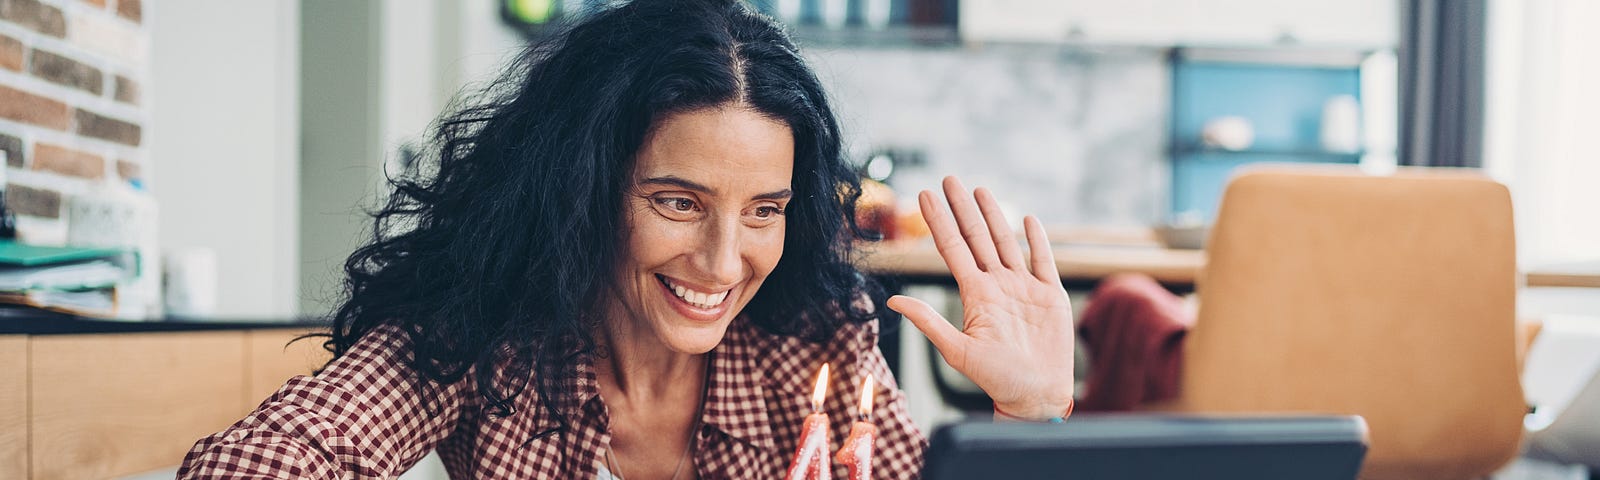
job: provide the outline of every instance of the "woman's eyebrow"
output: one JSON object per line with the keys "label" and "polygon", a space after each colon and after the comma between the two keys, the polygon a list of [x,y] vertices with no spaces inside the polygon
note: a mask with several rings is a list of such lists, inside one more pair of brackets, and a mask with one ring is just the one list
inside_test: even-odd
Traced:
{"label": "woman's eyebrow", "polygon": [[793,195],[792,189],[784,189],[767,193],[759,194],[752,197],[752,200],[782,200],[791,198]]}
{"label": "woman's eyebrow", "polygon": [[[718,192],[710,187],[679,177],[669,175],[642,179],[639,183],[643,185],[666,185],[709,194],[715,196]],[[793,194],[791,189],[786,188],[780,190],[756,195],[750,198],[754,200],[780,200],[792,198]]]}
{"label": "woman's eyebrow", "polygon": [[686,189],[715,195],[716,193],[714,189],[689,180],[674,176],[662,176],[642,179],[639,183],[643,185],[651,184],[656,185],[665,185],[674,186]]}

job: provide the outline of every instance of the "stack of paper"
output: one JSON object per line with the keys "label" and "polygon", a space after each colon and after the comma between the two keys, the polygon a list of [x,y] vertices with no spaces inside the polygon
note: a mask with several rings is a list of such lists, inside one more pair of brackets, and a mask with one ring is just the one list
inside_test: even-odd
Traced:
{"label": "stack of paper", "polygon": [[122,249],[51,247],[26,245],[8,241],[0,241],[0,303],[19,305],[91,317],[113,317],[116,312],[116,290],[118,285],[137,277],[136,253]]}

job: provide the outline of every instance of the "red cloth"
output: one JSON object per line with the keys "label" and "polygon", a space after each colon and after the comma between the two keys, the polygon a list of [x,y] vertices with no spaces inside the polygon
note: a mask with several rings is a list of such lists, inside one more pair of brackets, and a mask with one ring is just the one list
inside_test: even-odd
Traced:
{"label": "red cloth", "polygon": [[1146,403],[1175,398],[1178,393],[1184,336],[1195,320],[1185,311],[1182,299],[1168,291],[1147,275],[1122,274],[1106,278],[1094,291],[1077,327],[1079,337],[1084,341],[1090,356],[1090,370],[1084,397],[1077,402],[1079,411],[1128,411]]}

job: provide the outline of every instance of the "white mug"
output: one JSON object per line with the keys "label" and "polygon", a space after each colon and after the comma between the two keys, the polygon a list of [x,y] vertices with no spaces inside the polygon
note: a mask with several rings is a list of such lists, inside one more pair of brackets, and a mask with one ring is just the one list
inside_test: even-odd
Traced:
{"label": "white mug", "polygon": [[166,313],[169,317],[203,319],[215,315],[217,299],[217,257],[214,250],[202,247],[171,250],[164,255],[164,285]]}
{"label": "white mug", "polygon": [[1361,148],[1360,109],[1357,99],[1350,95],[1338,95],[1327,100],[1323,107],[1320,137],[1322,146],[1326,151],[1341,153],[1357,153]]}

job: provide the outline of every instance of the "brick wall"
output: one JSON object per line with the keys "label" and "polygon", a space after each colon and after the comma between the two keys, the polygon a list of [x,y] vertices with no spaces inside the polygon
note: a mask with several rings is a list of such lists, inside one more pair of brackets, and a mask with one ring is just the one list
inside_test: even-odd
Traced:
{"label": "brick wall", "polygon": [[53,243],[64,237],[65,226],[61,219],[64,197],[96,187],[140,178],[149,163],[144,129],[148,114],[142,90],[149,75],[148,47],[151,39],[143,18],[142,0],[0,0],[0,150],[7,152],[6,204],[18,214],[19,233],[25,240]]}

